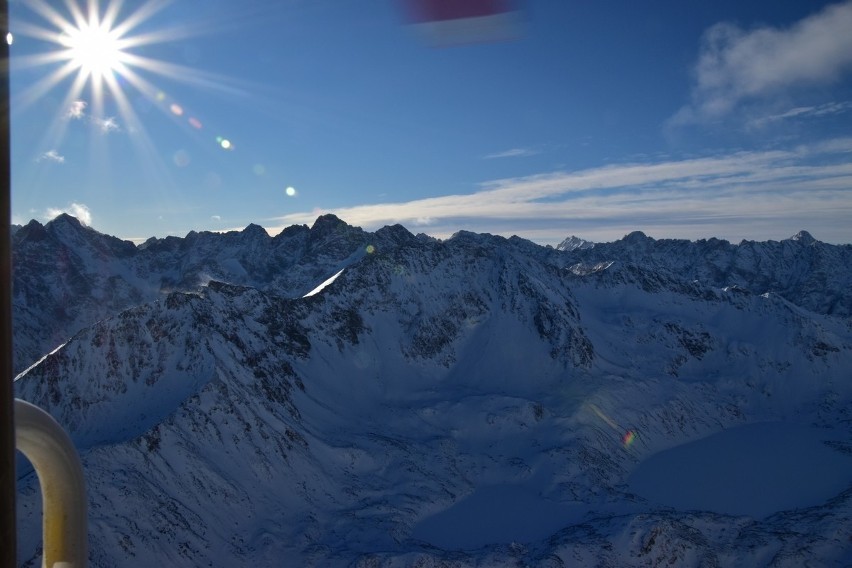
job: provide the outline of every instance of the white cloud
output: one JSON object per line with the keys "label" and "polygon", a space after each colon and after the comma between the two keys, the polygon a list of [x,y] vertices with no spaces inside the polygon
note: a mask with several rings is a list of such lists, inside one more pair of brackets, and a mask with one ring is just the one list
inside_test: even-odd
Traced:
{"label": "white cloud", "polygon": [[54,218],[64,213],[66,213],[75,217],[83,224],[88,226],[91,225],[92,217],[90,209],[84,204],[73,202],[70,205],[64,208],[48,208],[45,213],[45,218],[49,220]]}
{"label": "white cloud", "polygon": [[504,151],[490,154],[484,156],[483,159],[493,159],[513,157],[522,157],[531,156],[539,153],[531,149],[519,148],[514,148],[509,150]]}
{"label": "white cloud", "polygon": [[61,164],[65,162],[65,157],[60,154],[57,150],[53,149],[43,153],[40,157],[35,160],[38,162],[45,161],[49,161]]}
{"label": "white cloud", "polygon": [[100,129],[102,133],[107,134],[111,132],[119,131],[120,128],[114,117],[108,117],[103,119],[92,117],[92,122]]}
{"label": "white cloud", "polygon": [[[560,172],[488,182],[474,193],[427,198],[403,203],[384,203],[328,210],[350,223],[370,229],[397,222],[412,228],[429,219],[428,233],[442,238],[462,229],[509,235],[516,234],[544,242],[558,243],[571,231],[586,238],[617,238],[636,228],[660,236],[744,238],[760,238],[754,231],[763,231],[763,238],[782,238],[803,228],[824,230],[818,237],[835,242],[852,242],[852,164],[852,137],[782,150],[731,153],[700,158],[614,165],[572,172]],[[268,228],[272,235],[291,224],[311,224],[320,212],[315,210],[291,214],[274,220],[281,226]],[[769,234],[774,229],[782,234]]]}
{"label": "white cloud", "polygon": [[733,24],[721,23],[710,28],[704,35],[695,71],[696,77],[691,103],[681,109],[672,119],[672,124],[679,124],[712,120],[727,114],[744,101],[768,97],[798,86],[824,85],[833,82],[852,69],[852,0],[843,3],[831,5],[785,29],[763,27],[746,31]]}
{"label": "white cloud", "polygon": [[88,105],[85,101],[80,100],[76,100],[71,103],[66,113],[66,117],[72,119],[79,119],[85,117],[85,110]]}
{"label": "white cloud", "polygon": [[852,111],[852,101],[844,101],[842,102],[831,102],[816,106],[796,107],[784,112],[771,115],[751,120],[748,125],[750,128],[761,128],[770,124],[792,119],[800,119],[815,118],[834,115]]}
{"label": "white cloud", "polygon": [[211,220],[216,221],[221,221],[221,216],[219,215],[212,215],[211,218]]}
{"label": "white cloud", "polygon": [[114,117],[109,117],[103,118],[87,114],[88,102],[81,100],[76,100],[71,102],[66,111],[66,118],[76,120],[87,118],[89,123],[93,125],[103,133],[105,134],[122,130]]}

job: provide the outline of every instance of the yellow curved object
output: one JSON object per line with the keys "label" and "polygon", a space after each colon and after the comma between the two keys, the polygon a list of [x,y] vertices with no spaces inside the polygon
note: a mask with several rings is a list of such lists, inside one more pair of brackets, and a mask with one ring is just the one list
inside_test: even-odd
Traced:
{"label": "yellow curved object", "polygon": [[29,403],[16,398],[14,409],[16,446],[32,464],[39,479],[43,504],[43,546],[44,552],[42,566],[46,568],[81,568],[87,565],[87,525],[85,484],[81,462],[68,434],[48,413]]}

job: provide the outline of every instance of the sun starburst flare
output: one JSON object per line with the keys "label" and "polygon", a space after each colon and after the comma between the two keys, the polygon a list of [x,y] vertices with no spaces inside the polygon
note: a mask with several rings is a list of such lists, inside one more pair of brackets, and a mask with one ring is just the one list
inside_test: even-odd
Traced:
{"label": "sun starburst flare", "polygon": [[91,21],[76,29],[71,30],[68,35],[60,37],[60,43],[66,47],[69,60],[85,76],[99,81],[111,75],[121,65],[124,53],[122,43],[119,37],[103,23]]}
{"label": "sun starburst flare", "polygon": [[[11,62],[13,70],[43,66],[50,69],[43,77],[18,94],[12,101],[12,110],[19,113],[62,84],[71,82],[57,111],[57,118],[85,118],[97,126],[102,134],[123,130],[139,134],[133,139],[147,155],[152,156],[157,153],[130,101],[129,92],[134,91],[171,119],[199,130],[201,122],[197,117],[171,111],[177,104],[150,80],[154,75],[199,87],[234,92],[225,78],[182,65],[145,56],[133,51],[143,47],[172,42],[200,34],[203,27],[184,24],[173,27],[156,27],[151,19],[172,2],[168,0],[148,0],[135,6],[133,10],[122,12],[123,0],[87,0],[84,5],[77,0],[64,0],[65,12],[43,0],[28,0],[25,6],[40,18],[42,22],[21,21],[15,23],[16,36],[28,37],[44,44],[47,49],[26,55],[13,55]],[[43,144],[53,148],[63,139],[69,120],[54,120]],[[119,121],[105,112],[105,99],[117,110]]]}

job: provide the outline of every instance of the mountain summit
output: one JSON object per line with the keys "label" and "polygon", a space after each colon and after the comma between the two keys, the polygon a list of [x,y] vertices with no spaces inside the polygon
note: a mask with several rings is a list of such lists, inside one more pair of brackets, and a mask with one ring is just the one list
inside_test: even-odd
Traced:
{"label": "mountain summit", "polygon": [[811,245],[817,242],[808,231],[802,230],[792,237],[791,239],[799,242],[805,245]]}
{"label": "mountain summit", "polygon": [[588,241],[572,235],[564,240],[556,246],[556,250],[567,251],[571,251],[579,249],[582,250],[591,248],[595,246],[595,243]]}

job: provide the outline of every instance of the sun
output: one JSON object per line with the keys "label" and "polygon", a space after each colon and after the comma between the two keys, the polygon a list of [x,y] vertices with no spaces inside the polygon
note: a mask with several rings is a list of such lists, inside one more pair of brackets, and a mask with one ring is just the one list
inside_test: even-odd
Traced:
{"label": "sun", "polygon": [[156,155],[156,146],[147,135],[145,121],[133,109],[137,102],[144,102],[146,110],[152,108],[196,131],[202,128],[201,121],[189,114],[183,118],[182,106],[166,94],[157,83],[162,79],[204,88],[228,91],[227,79],[200,69],[154,58],[149,55],[159,50],[155,45],[171,43],[206,33],[212,28],[201,17],[189,22],[175,22],[174,18],[158,17],[174,0],[139,0],[132,2],[121,0],[28,0],[20,4],[20,19],[14,22],[15,36],[25,39],[14,43],[26,47],[24,51],[10,57],[12,69],[44,69],[46,73],[15,94],[12,103],[13,112],[20,113],[53,91],[64,92],[64,99],[52,104],[56,109],[56,120],[50,122],[44,146],[57,147],[71,123],[80,120],[96,125],[99,133],[122,131],[134,134],[130,137],[144,155]]}
{"label": "sun", "polygon": [[107,79],[120,68],[126,58],[123,49],[123,43],[115,30],[110,28],[105,24],[94,20],[84,24],[77,28],[72,28],[59,39],[59,43],[67,49],[66,56],[73,66],[86,76],[96,81]]}
{"label": "sun", "polygon": [[143,57],[133,52],[134,48],[169,41],[169,30],[140,32],[140,28],[165,6],[165,2],[150,0],[137,4],[134,11],[122,14],[123,0],[85,0],[85,4],[79,4],[80,0],[66,0],[63,6],[41,0],[30,0],[24,5],[43,20],[41,24],[29,21],[17,22],[18,34],[37,40],[32,45],[44,45],[48,49],[10,60],[18,68],[44,66],[52,70],[14,101],[20,109],[28,106],[54,88],[70,79],[71,83],[62,107],[68,108],[83,97],[90,98],[92,110],[99,111],[103,103],[105,93],[109,93],[121,112],[131,112],[124,90],[130,87],[149,96],[157,90],[137,72],[143,69],[156,74],[167,74],[161,70],[173,68],[169,64]]}
{"label": "sun", "polygon": [[84,96],[91,97],[93,111],[99,107],[107,93],[123,114],[133,119],[127,92],[132,89],[144,98],[155,100],[162,91],[149,80],[155,76],[206,87],[216,86],[217,77],[197,69],[140,55],[139,50],[157,44],[169,43],[199,34],[204,29],[200,22],[173,24],[168,28],[153,24],[153,18],[170,4],[172,0],[143,0],[128,8],[123,0],[66,0],[62,3],[43,0],[29,0],[21,5],[37,16],[42,22],[23,20],[16,22],[16,35],[32,39],[31,45],[47,46],[45,50],[11,58],[10,63],[17,68],[47,67],[50,71],[16,98],[15,105],[20,109],[25,108],[53,89],[70,80],[65,102],[64,109]]}

